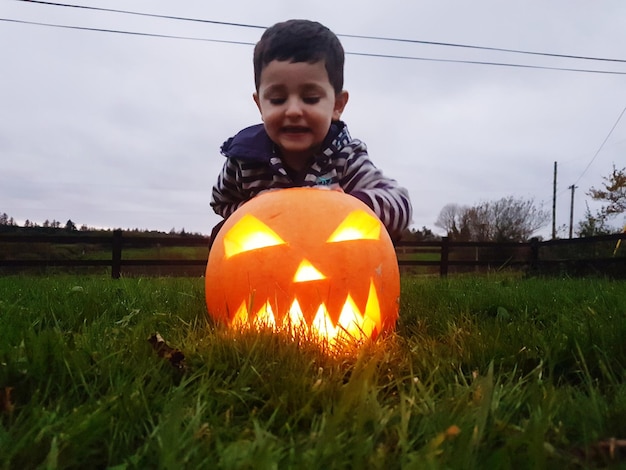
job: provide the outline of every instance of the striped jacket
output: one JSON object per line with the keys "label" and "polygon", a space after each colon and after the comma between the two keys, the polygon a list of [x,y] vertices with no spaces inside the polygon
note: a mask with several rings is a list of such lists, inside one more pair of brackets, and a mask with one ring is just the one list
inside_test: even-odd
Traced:
{"label": "striped jacket", "polygon": [[211,205],[215,212],[226,219],[241,205],[261,192],[270,189],[321,185],[340,188],[345,192],[361,200],[374,211],[386,227],[392,239],[398,239],[401,232],[410,224],[412,211],[408,191],[392,179],[388,178],[370,161],[365,143],[351,138],[345,123],[336,120],[332,125],[319,153],[303,174],[297,175],[284,167],[280,158],[275,152],[275,146],[266,133],[262,124],[249,127],[241,131],[222,145],[221,152],[227,159],[212,192]]}

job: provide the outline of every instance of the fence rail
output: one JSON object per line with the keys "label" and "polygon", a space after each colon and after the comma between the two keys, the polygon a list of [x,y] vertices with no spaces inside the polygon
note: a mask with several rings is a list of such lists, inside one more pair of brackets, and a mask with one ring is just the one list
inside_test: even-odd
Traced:
{"label": "fence rail", "polygon": [[[607,274],[613,276],[626,277],[626,243],[622,242],[626,237],[626,233],[595,237],[541,241],[535,239],[524,243],[468,242],[454,241],[444,236],[441,240],[418,242],[408,241],[396,243],[398,262],[402,270],[446,276],[451,272],[507,268],[522,269],[538,273]],[[0,234],[0,273],[14,272],[22,268],[47,268],[51,267],[74,268],[110,268],[112,277],[118,279],[125,268],[140,267],[149,269],[183,267],[195,267],[196,273],[205,266],[209,243],[208,237],[192,236],[155,236],[140,234],[130,234],[117,230],[108,235],[96,234]],[[64,246],[68,245],[101,246],[104,253],[110,253],[110,257],[98,259],[83,259],[79,257],[57,257],[55,253],[30,259],[26,255],[32,252],[34,246]],[[134,249],[144,249],[150,247],[158,249],[172,247],[202,247],[202,257],[195,259],[130,258],[122,256]]]}

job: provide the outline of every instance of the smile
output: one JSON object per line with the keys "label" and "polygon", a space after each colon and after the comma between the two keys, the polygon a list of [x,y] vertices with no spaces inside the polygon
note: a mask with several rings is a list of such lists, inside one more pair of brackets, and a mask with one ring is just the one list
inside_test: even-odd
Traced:
{"label": "smile", "polygon": [[309,133],[310,129],[306,127],[298,126],[286,126],[281,129],[282,132],[287,133],[293,134],[304,133]]}
{"label": "smile", "polygon": [[379,301],[373,281],[370,280],[369,292],[364,311],[360,310],[350,294],[347,295],[337,322],[333,322],[326,306],[323,302],[317,307],[315,316],[310,324],[306,321],[298,299],[294,300],[282,319],[275,314],[269,300],[265,301],[257,311],[249,302],[243,301],[232,319],[232,325],[240,326],[251,325],[258,327],[268,327],[275,330],[299,331],[304,330],[312,333],[320,339],[327,341],[332,344],[342,340],[361,340],[371,336],[381,322]]}

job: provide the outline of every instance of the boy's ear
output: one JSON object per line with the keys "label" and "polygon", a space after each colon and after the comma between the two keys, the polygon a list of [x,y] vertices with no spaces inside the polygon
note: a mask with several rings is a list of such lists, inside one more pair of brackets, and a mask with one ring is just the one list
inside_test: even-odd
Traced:
{"label": "boy's ear", "polygon": [[346,90],[342,90],[340,93],[336,94],[333,112],[333,120],[339,120],[349,99],[349,94]]}
{"label": "boy's ear", "polygon": [[256,91],[255,93],[254,91],[253,95],[253,99],[257,107],[258,108],[260,113],[262,114],[259,97]]}

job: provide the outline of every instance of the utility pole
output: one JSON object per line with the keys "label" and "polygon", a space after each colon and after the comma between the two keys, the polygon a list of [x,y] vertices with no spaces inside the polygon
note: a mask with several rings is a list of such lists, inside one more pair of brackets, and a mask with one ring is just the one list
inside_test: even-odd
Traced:
{"label": "utility pole", "polygon": [[570,215],[569,232],[569,236],[570,240],[572,238],[573,224],[574,198],[574,193],[577,186],[573,185],[572,185],[567,188],[571,190],[571,196]]}
{"label": "utility pole", "polygon": [[557,163],[555,160],[554,165],[553,190],[552,216],[552,239],[556,239],[556,201],[557,179]]}

